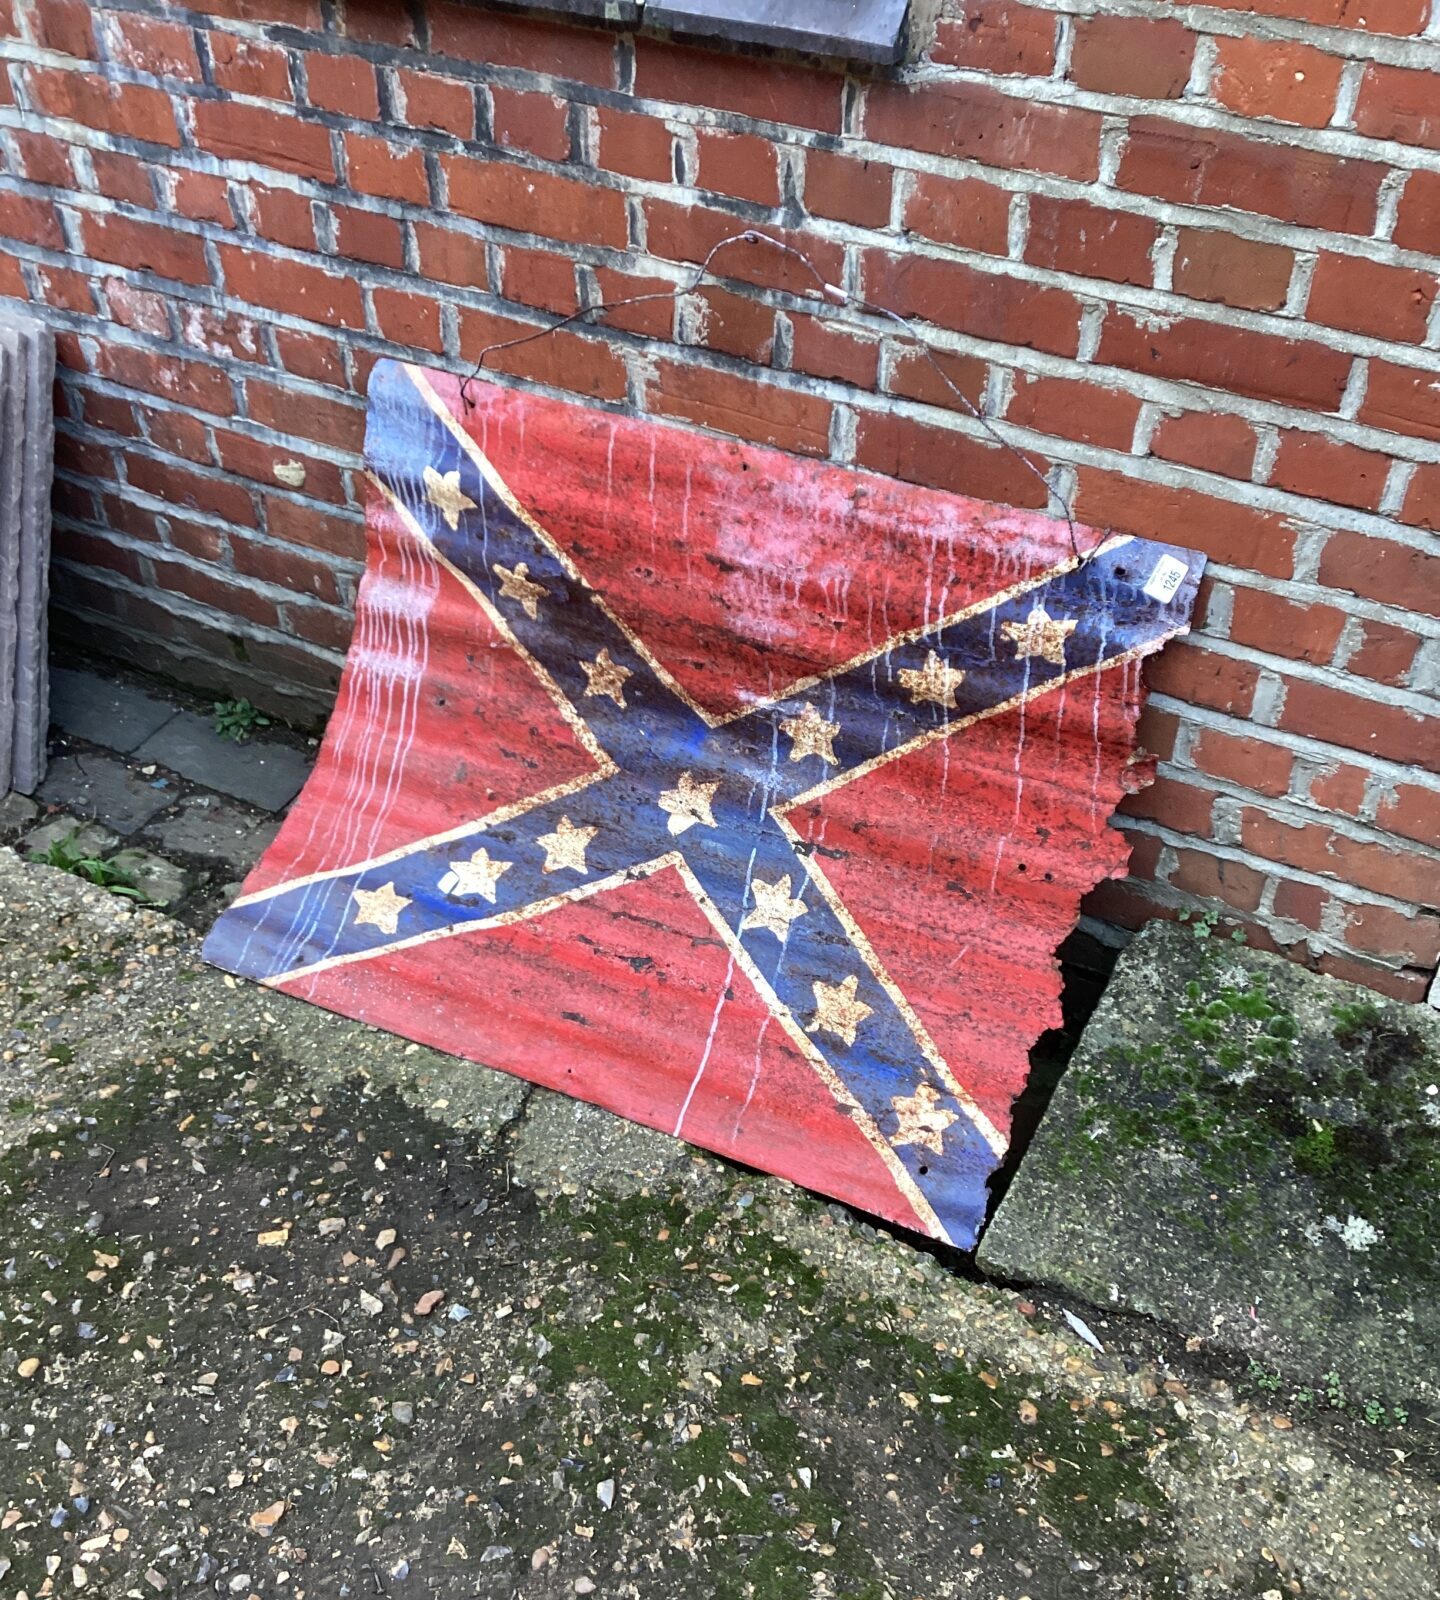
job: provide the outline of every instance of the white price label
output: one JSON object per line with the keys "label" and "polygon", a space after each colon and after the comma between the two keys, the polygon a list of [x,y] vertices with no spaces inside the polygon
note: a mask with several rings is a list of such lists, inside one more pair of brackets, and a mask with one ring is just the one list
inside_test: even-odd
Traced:
{"label": "white price label", "polygon": [[1168,603],[1175,595],[1189,571],[1186,563],[1167,555],[1159,560],[1143,588],[1143,593],[1161,603]]}

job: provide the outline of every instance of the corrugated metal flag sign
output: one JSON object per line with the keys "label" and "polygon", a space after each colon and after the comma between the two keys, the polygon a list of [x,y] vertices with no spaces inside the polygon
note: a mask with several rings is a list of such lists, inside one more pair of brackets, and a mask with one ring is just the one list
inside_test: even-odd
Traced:
{"label": "corrugated metal flag sign", "polygon": [[205,946],[214,963],[347,1015],[581,1097],[942,1240],[972,1243],[1035,1038],[1058,1021],[1056,949],[1089,886],[1122,870],[1127,848],[1106,820],[1137,774],[1132,764],[1142,658],[1186,628],[1203,562],[1185,549],[1115,537],[1077,560],[1067,524],[655,423],[489,386],[386,361],[370,384],[368,559],[341,693],[315,772],[281,833]]}

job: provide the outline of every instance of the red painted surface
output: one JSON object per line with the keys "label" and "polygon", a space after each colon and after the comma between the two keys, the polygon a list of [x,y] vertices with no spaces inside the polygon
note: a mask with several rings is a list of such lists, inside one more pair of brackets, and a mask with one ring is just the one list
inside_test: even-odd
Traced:
{"label": "red painted surface", "polygon": [[[1056,945],[1074,922],[1081,893],[1124,868],[1126,845],[1106,824],[1120,796],[1141,780],[1130,764],[1141,693],[1138,658],[1184,627],[1201,563],[1178,552],[1186,577],[1175,605],[1100,616],[1099,668],[1045,682],[985,608],[1065,565],[1071,546],[1063,523],[671,428],[480,385],[467,412],[451,379],[429,374],[437,399],[427,412],[395,368],[372,394],[371,457],[413,521],[378,490],[370,498],[367,571],[342,693],[314,775],[271,849],[209,941],[212,958],[327,1007],[584,1098],[922,1231],[970,1242],[1035,1038],[1059,1021]],[[959,1152],[959,1128],[917,1148],[889,1110],[931,1072],[890,1044],[862,1060],[792,1003],[789,1014],[746,975],[744,938],[717,926],[681,870],[669,865],[505,925],[449,927],[409,879],[415,844],[594,773],[595,764],[516,638],[556,673],[587,645],[588,584],[709,720],[739,717],[813,678],[798,698],[820,706],[843,665],[872,651],[875,704],[908,711],[886,643],[977,607],[981,656],[965,656],[972,682],[998,662],[1020,703],[929,738],[819,793],[780,805],[800,844],[794,876],[822,872],[854,931],[828,948],[834,973],[886,974],[914,1020],[903,1044],[939,1055],[979,1133]],[[478,598],[498,559],[472,509],[452,535],[417,485],[441,437],[433,412],[449,408],[510,494],[583,576],[565,608],[548,592],[532,631],[519,607],[488,588],[498,624]],[[644,690],[615,721],[619,765],[660,761],[664,689]],[[336,941],[380,937],[356,924],[348,882],[397,881],[406,904],[394,936],[361,948]],[[680,838],[744,856],[750,835],[723,822]],[[328,946],[292,942],[304,918],[334,921]],[[522,843],[497,827],[478,839],[519,862]],[[1136,586],[1155,565],[1158,548],[1132,542]],[[812,936],[823,910],[816,890],[798,927]],[[568,703],[595,727],[596,702],[571,692]],[[555,892],[581,890],[582,877],[556,873]],[[623,834],[631,819],[604,814],[604,827]],[[471,562],[468,584],[441,556]],[[781,747],[772,772],[792,774]],[[480,477],[460,481],[478,503]],[[764,764],[737,778],[765,782]]]}

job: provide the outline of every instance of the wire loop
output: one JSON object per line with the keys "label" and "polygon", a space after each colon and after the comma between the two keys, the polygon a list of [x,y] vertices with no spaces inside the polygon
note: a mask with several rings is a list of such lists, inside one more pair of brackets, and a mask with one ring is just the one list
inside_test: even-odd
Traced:
{"label": "wire loop", "polygon": [[928,343],[909,319],[890,309],[827,282],[804,251],[759,230],[747,229],[717,241],[701,261],[690,281],[664,291],[657,291],[582,307],[551,324],[515,338],[488,344],[480,350],[473,367],[461,383],[461,396],[467,409],[473,408],[470,386],[478,380],[488,355],[543,339],[573,324],[621,308],[654,301],[673,300],[693,292],[709,274],[712,260],[723,250],[738,243],[766,245],[799,262],[813,278],[824,303],[822,312],[844,307],[892,321],[914,344],[944,385],[995,443],[1015,457],[1059,505],[1068,529],[1071,551],[1077,561],[1084,560],[1079,548],[1075,521],[1069,499],[1054,486],[1031,458],[1009,441],[944,371]]}

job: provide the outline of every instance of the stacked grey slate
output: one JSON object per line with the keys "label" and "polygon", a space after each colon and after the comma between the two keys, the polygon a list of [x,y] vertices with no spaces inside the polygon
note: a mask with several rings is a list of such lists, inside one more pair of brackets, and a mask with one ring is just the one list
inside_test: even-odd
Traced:
{"label": "stacked grey slate", "polygon": [[0,315],[0,795],[11,789],[30,794],[43,778],[48,717],[47,612],[54,427],[52,394],[55,364],[54,338],[47,328],[30,318],[8,312]]}

